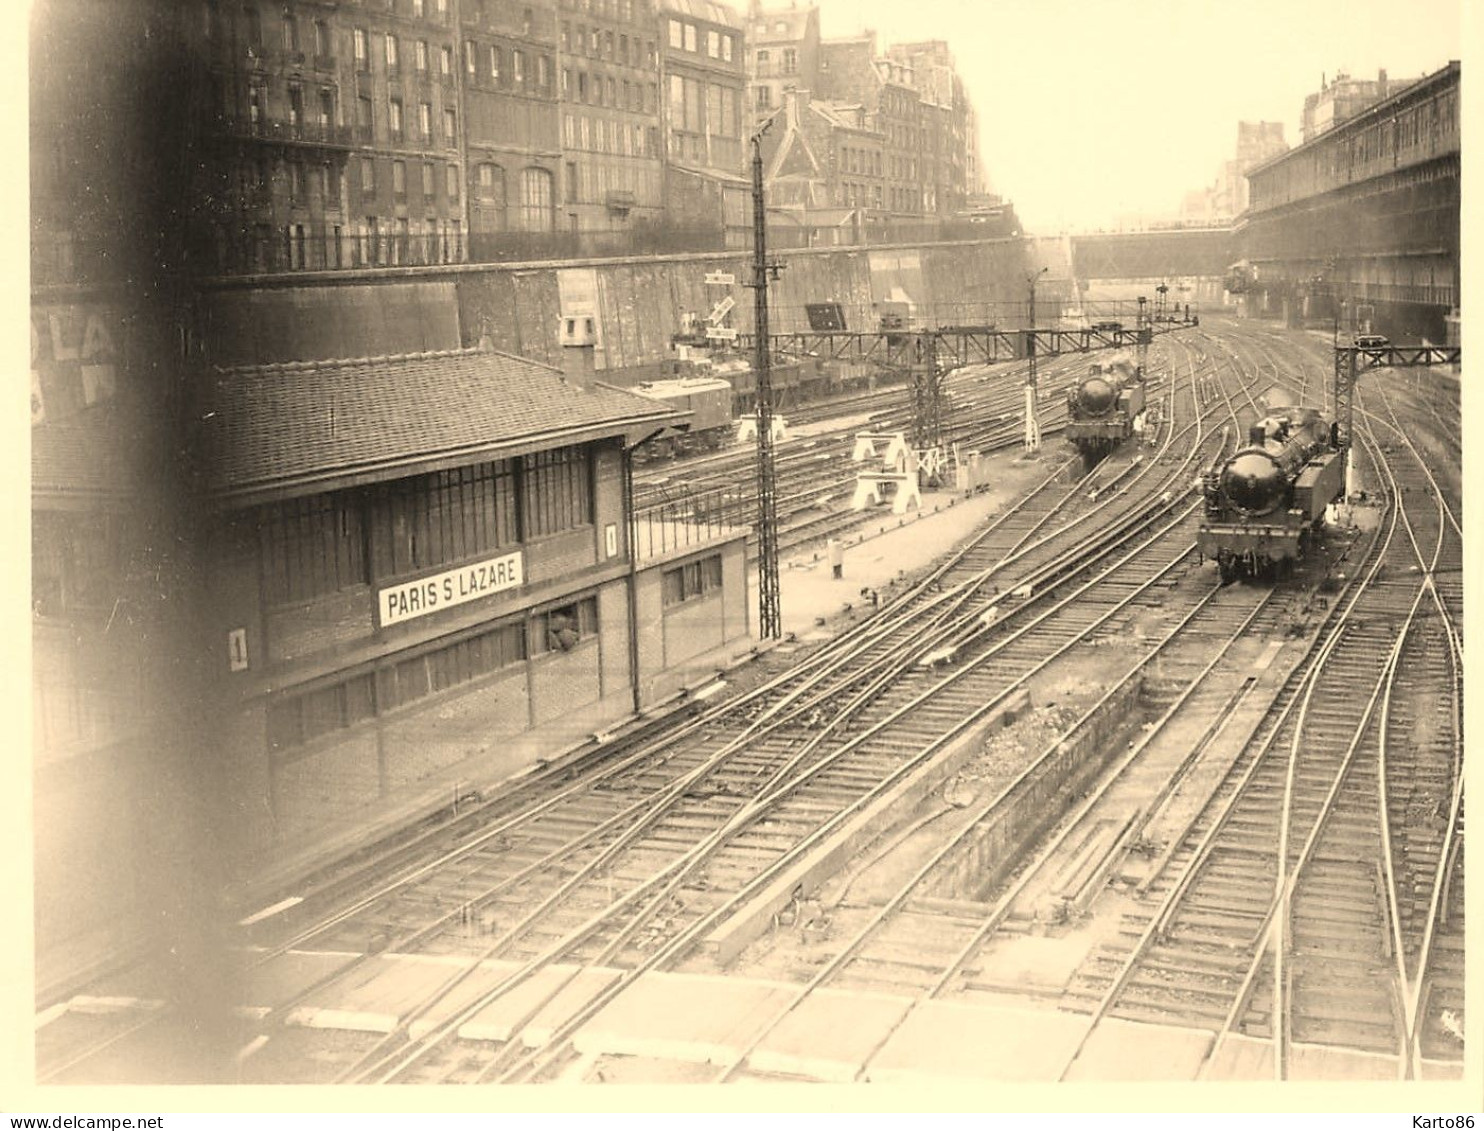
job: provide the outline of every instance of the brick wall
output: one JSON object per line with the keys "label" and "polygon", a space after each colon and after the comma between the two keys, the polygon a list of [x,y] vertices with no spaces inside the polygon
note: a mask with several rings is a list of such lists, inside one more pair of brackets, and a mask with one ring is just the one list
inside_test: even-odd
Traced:
{"label": "brick wall", "polygon": [[273,774],[273,808],[278,838],[287,840],[296,839],[314,831],[321,822],[347,819],[380,797],[380,772],[375,727],[367,728],[275,766]]}
{"label": "brick wall", "polygon": [[385,761],[387,787],[394,790],[412,784],[437,771],[489,751],[503,739],[528,729],[530,722],[530,705],[525,664],[517,665],[491,681],[386,722],[382,729],[382,748]]}
{"label": "brick wall", "polygon": [[593,640],[579,644],[568,653],[549,653],[531,661],[531,684],[534,709],[533,719],[537,726],[550,722],[575,709],[602,698],[601,677],[601,661],[599,641]]}

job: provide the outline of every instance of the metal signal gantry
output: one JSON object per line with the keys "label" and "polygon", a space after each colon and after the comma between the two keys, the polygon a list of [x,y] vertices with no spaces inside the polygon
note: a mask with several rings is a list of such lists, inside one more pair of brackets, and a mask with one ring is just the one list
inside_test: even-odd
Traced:
{"label": "metal signal gantry", "polygon": [[1453,346],[1447,347],[1389,344],[1385,346],[1335,345],[1333,401],[1335,412],[1336,446],[1344,454],[1346,479],[1346,492],[1350,495],[1350,450],[1353,440],[1354,391],[1358,376],[1367,370],[1379,368],[1410,368],[1461,364],[1461,347]]}

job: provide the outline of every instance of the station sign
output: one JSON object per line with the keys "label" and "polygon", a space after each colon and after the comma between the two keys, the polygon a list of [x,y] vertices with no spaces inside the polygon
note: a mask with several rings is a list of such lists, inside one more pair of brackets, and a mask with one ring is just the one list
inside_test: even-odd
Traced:
{"label": "station sign", "polygon": [[715,339],[731,341],[736,339],[739,333],[735,328],[715,326],[707,328],[706,337],[709,339]]}
{"label": "station sign", "polygon": [[463,566],[434,575],[379,590],[377,594],[377,619],[381,628],[469,602],[523,584],[522,553],[517,551],[510,554]]}
{"label": "station sign", "polygon": [[736,281],[735,275],[731,273],[721,272],[709,272],[704,275],[704,282],[706,285],[731,286],[735,285]]}
{"label": "station sign", "polygon": [[715,304],[708,318],[711,323],[719,323],[735,306],[735,301],[731,296],[727,296]]}

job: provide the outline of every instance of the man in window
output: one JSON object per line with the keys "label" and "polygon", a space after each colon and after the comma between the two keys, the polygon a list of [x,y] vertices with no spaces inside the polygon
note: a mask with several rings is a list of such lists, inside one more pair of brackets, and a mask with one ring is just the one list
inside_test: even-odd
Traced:
{"label": "man in window", "polygon": [[570,651],[580,639],[574,620],[567,614],[554,612],[548,616],[548,648],[553,651]]}

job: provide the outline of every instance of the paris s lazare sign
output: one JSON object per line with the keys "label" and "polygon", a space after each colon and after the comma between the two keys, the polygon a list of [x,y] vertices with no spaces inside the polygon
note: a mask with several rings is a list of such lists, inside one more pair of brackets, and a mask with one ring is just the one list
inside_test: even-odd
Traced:
{"label": "paris s lazare sign", "polygon": [[521,552],[516,552],[379,590],[377,596],[379,626],[384,627],[468,602],[522,584],[523,573]]}

